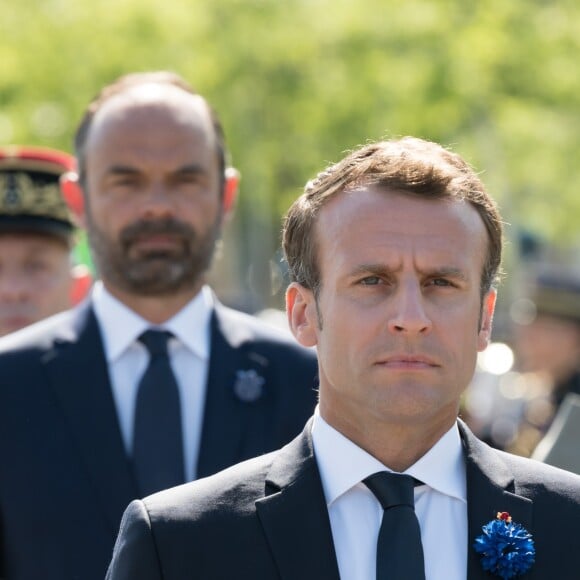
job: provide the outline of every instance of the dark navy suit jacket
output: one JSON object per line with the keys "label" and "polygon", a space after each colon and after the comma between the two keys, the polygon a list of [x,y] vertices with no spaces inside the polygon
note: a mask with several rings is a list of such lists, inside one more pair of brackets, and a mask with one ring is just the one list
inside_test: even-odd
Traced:
{"label": "dark navy suit jacket", "polygon": [[[130,463],[123,446],[98,324],[92,309],[86,304],[0,340],[0,577],[12,580],[103,580],[124,509],[138,494]],[[297,435],[316,405],[316,356],[254,318],[217,304],[211,323],[211,349],[204,419],[198,465],[198,477],[209,475],[237,462],[279,447]],[[237,392],[238,371],[254,370],[264,381],[257,398]]]}
{"label": "dark navy suit jacket", "polygon": [[[303,433],[281,450],[237,465],[211,477],[167,490],[132,503],[125,513],[107,580],[220,580],[234,578],[258,580],[340,580],[326,503],[313,449],[309,423]],[[482,534],[482,526],[495,518],[498,512],[507,512],[534,536],[537,560],[529,572],[517,578],[524,580],[578,580],[580,576],[580,477],[537,462],[497,451],[478,440],[464,425],[460,423],[465,455],[468,509],[468,561],[465,579],[470,580],[490,580],[497,577],[483,571],[479,556],[473,548],[474,539]],[[447,522],[441,521],[441,534],[445,533]]]}

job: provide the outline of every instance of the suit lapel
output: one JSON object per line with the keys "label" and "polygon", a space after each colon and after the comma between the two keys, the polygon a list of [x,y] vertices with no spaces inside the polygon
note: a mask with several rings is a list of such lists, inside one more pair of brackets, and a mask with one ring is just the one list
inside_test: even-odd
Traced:
{"label": "suit lapel", "polygon": [[[277,564],[282,580],[298,578],[305,580],[339,580],[339,574],[327,509],[319,473],[313,453],[309,422],[303,434],[279,452],[266,479],[266,497],[256,502],[257,513]],[[513,519],[533,534],[532,522],[533,502],[517,493],[517,487],[511,472],[498,453],[481,442],[460,421],[460,430],[466,454],[467,497],[468,503],[468,550],[467,579],[472,580],[490,580],[497,577],[484,571],[481,565],[480,557],[473,548],[474,541],[482,532],[482,526],[494,519],[499,511],[509,512]],[[522,580],[532,577],[533,569],[530,573],[522,576]]]}
{"label": "suit lapel", "polygon": [[72,437],[79,449],[79,455],[95,493],[110,523],[113,534],[117,533],[122,514],[128,503],[138,495],[129,462],[124,449],[115,406],[111,391],[108,370],[97,320],[91,308],[87,306],[78,312],[77,328],[71,329],[73,339],[56,339],[54,351],[44,358],[48,377],[70,429]]}
{"label": "suit lapel", "polygon": [[238,348],[228,340],[228,336],[222,329],[222,320],[214,310],[211,322],[211,343],[202,434],[197,467],[197,477],[203,477],[214,473],[226,466],[236,462],[244,421],[242,416],[236,408],[236,401],[232,395],[231,389],[236,368],[241,368],[242,360],[241,354]]}
{"label": "suit lapel", "polygon": [[[467,497],[468,505],[468,570],[467,577],[471,580],[498,578],[483,571],[480,557],[473,548],[474,541],[482,532],[482,527],[490,521],[496,518],[497,512],[509,512],[515,522],[519,523],[532,533],[532,514],[533,502],[527,498],[517,495],[517,491],[512,474],[498,453],[481,442],[460,421],[460,429],[466,454]],[[522,579],[530,576],[524,575]]]}
{"label": "suit lapel", "polygon": [[[245,323],[240,322],[238,314],[217,303],[211,321],[211,344],[202,434],[197,469],[197,478],[210,475],[243,459],[244,445],[249,423],[255,419],[252,409],[255,401],[245,401],[235,394],[234,389],[238,371],[254,371],[259,378],[264,376],[268,361],[249,347],[251,334]],[[252,429],[259,432],[259,426],[252,423]],[[267,420],[263,415],[261,420]]]}
{"label": "suit lapel", "polygon": [[277,565],[282,580],[339,580],[339,575],[329,518],[319,473],[313,453],[309,421],[303,434],[280,451],[274,462],[266,480],[266,497],[256,502],[257,513]]}

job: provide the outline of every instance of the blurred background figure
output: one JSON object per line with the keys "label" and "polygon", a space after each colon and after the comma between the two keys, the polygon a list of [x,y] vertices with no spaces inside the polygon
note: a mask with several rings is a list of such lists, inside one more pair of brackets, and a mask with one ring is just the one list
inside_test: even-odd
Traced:
{"label": "blurred background figure", "polygon": [[90,277],[85,266],[73,267],[71,253],[74,244],[75,222],[73,215],[63,197],[59,184],[60,176],[74,168],[74,158],[64,152],[43,148],[11,146],[0,150],[0,337],[64,310],[84,297],[90,284]]}
{"label": "blurred background figure", "polygon": [[476,374],[468,392],[465,402],[466,419],[479,435],[493,446],[524,456],[530,456],[550,427],[559,408],[569,393],[580,394],[580,275],[571,268],[536,266],[522,297],[514,301],[509,310],[510,328],[506,335],[509,344],[495,343],[480,355]]}
{"label": "blurred background figure", "polygon": [[531,457],[537,460],[580,474],[580,451],[578,445],[580,438],[580,395],[570,391],[564,398],[546,435],[540,440]]}
{"label": "blurred background figure", "polygon": [[514,334],[514,345],[518,370],[536,386],[537,395],[527,402],[524,420],[520,426],[518,436],[513,446],[514,453],[531,454],[552,423],[556,414],[569,394],[580,394],[580,273],[571,270],[551,269],[541,272],[536,278],[531,298],[518,300],[512,308],[512,317],[515,323]]}

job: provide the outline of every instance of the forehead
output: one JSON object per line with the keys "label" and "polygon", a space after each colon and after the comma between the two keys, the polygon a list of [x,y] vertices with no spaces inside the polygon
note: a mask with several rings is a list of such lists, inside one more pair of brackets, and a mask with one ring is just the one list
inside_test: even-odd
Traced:
{"label": "forehead", "polygon": [[159,150],[170,144],[174,146],[176,152],[182,147],[196,147],[215,151],[216,140],[208,107],[204,99],[198,95],[192,95],[177,87],[151,84],[135,87],[114,96],[104,103],[95,115],[87,138],[86,151],[88,155],[105,152],[112,146],[118,148],[127,147],[136,151]]}
{"label": "forehead", "polygon": [[411,259],[416,267],[440,266],[451,267],[457,265],[465,267],[471,262],[481,272],[488,245],[487,233],[483,221],[474,207],[468,202],[460,200],[427,198],[386,189],[369,186],[338,194],[320,210],[315,230],[316,242],[322,272],[337,265],[355,265],[359,263],[384,263],[388,267],[399,268],[405,260]]}
{"label": "forehead", "polygon": [[69,250],[64,240],[58,238],[50,235],[37,234],[32,232],[22,232],[12,233],[0,233],[0,260],[13,257],[13,258],[34,253],[43,253],[62,254],[64,259],[69,259]]}

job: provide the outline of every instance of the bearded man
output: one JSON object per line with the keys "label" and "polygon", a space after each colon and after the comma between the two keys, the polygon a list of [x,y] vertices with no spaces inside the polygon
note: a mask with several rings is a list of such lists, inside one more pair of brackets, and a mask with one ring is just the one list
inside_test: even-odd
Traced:
{"label": "bearded man", "polygon": [[162,72],[126,75],[103,89],[89,106],[77,130],[75,142],[78,173],[67,176],[63,188],[81,187],[84,203],[84,220],[99,277],[87,303],[4,339],[0,342],[0,542],[0,577],[12,579],[99,580],[104,577],[124,508],[132,499],[216,472],[238,461],[275,449],[295,436],[315,407],[317,370],[315,354],[249,316],[222,306],[205,282],[225,216],[230,212],[237,190],[237,171],[227,167],[222,125],[206,101],[176,75]]}

